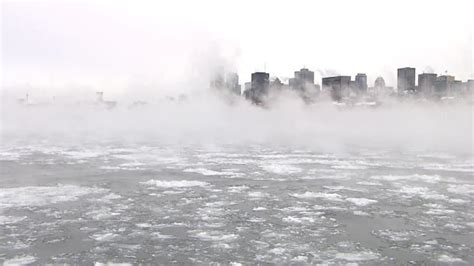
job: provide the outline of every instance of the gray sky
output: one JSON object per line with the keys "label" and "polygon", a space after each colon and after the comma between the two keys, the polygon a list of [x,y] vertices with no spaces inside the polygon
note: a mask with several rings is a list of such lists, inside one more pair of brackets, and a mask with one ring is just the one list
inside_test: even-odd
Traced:
{"label": "gray sky", "polygon": [[368,73],[370,85],[377,76],[383,76],[389,85],[395,85],[396,67],[415,66],[419,74],[424,71],[447,72],[463,80],[473,77],[473,8],[469,0],[431,1],[411,1],[407,0],[387,1],[299,1],[201,1],[1,1],[2,85],[24,84],[61,87],[65,84],[76,84],[114,88],[118,91],[126,84],[144,83],[155,84],[164,90],[180,90],[195,85],[207,84],[207,78],[213,65],[222,65],[239,72],[242,83],[249,80],[251,71],[266,70],[273,76],[288,77],[296,70],[304,66],[324,75],[339,74],[354,75],[358,72]]}

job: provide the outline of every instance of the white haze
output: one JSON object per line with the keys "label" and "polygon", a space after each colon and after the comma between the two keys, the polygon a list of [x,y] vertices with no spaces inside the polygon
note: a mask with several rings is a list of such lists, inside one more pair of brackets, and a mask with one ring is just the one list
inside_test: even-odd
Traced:
{"label": "white haze", "polygon": [[142,107],[131,109],[123,105],[113,110],[107,110],[91,105],[57,105],[30,107],[25,107],[14,104],[4,106],[1,127],[2,138],[4,142],[27,138],[40,140],[45,139],[58,143],[80,143],[84,141],[156,142],[165,145],[200,144],[205,145],[219,145],[223,144],[250,145],[258,144],[284,147],[292,149],[314,149],[327,152],[346,152],[356,148],[375,148],[411,151],[415,150],[441,151],[471,155],[473,150],[472,131],[473,119],[471,106],[466,104],[406,103],[392,102],[378,108],[339,109],[330,102],[320,102],[314,105],[303,104],[298,98],[287,95],[280,97],[268,108],[257,107],[238,97],[229,102],[228,98],[221,98],[212,93],[199,93],[181,101],[162,100]]}

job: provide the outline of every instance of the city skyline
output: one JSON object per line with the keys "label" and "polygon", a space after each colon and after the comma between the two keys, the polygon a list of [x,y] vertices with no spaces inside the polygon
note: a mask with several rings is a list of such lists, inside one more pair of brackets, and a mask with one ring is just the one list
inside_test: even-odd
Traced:
{"label": "city skyline", "polygon": [[[349,99],[361,99],[371,95],[373,101],[381,95],[402,96],[408,96],[412,95],[420,98],[441,100],[445,97],[460,97],[465,96],[472,97],[474,90],[474,79],[469,79],[465,81],[457,80],[454,75],[427,73],[423,72],[417,76],[416,68],[410,67],[397,68],[397,85],[394,87],[386,85],[384,78],[380,76],[375,79],[373,86],[369,86],[366,73],[357,73],[352,81],[352,76],[338,75],[334,76],[322,77],[320,85],[314,80],[314,72],[303,66],[300,70],[294,71],[294,78],[289,78],[287,83],[281,82],[280,77],[275,77],[266,72],[256,72],[252,73],[250,82],[245,82],[243,87],[240,91],[239,78],[238,73],[230,72],[226,74],[225,70],[221,69],[219,74],[211,81],[211,88],[222,90],[226,89],[233,94],[239,95],[243,94],[245,98],[258,105],[265,103],[264,98],[273,91],[276,92],[282,89],[292,90],[298,94],[307,102],[313,102],[321,93],[329,94],[332,99],[339,102]],[[234,85],[230,86],[224,80],[222,76],[232,74]]]}

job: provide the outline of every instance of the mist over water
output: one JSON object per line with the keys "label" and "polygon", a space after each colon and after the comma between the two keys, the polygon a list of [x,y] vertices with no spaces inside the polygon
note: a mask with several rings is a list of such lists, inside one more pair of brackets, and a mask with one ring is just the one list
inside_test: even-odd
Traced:
{"label": "mist over water", "polygon": [[376,107],[340,107],[327,100],[308,105],[304,104],[297,96],[284,95],[277,98],[266,108],[253,105],[241,97],[224,97],[210,92],[196,94],[177,100],[162,99],[145,105],[133,107],[119,102],[118,107],[111,110],[90,103],[74,104],[59,104],[39,106],[22,106],[15,103],[5,104],[2,108],[2,137],[4,141],[14,138],[28,137],[39,138],[53,138],[58,141],[116,140],[145,142],[149,141],[173,144],[187,143],[198,144],[261,144],[294,148],[304,147],[331,152],[341,152],[356,148],[373,148],[403,150],[435,150],[471,154],[473,149],[472,132],[473,119],[472,106],[466,103],[406,102],[391,101]]}

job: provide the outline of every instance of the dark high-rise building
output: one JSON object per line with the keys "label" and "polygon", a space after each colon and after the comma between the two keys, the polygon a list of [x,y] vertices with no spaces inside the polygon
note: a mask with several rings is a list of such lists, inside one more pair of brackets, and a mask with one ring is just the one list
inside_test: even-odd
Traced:
{"label": "dark high-rise building", "polygon": [[256,72],[251,74],[251,89],[254,90],[264,93],[266,93],[268,89],[269,85],[269,73],[261,72]]}
{"label": "dark high-rise building", "polygon": [[399,68],[397,72],[397,85],[398,91],[399,93],[410,92],[414,92],[416,87],[415,88],[416,83],[415,78],[416,80],[416,72],[415,68],[405,67],[407,68]]}
{"label": "dark high-rise building", "polygon": [[289,79],[289,86],[294,89],[300,91],[304,91],[309,88],[314,86],[314,72],[306,68],[303,68],[299,71],[295,71],[294,74],[294,78]]}
{"label": "dark high-rise building", "polygon": [[429,96],[433,94],[436,80],[437,78],[437,74],[429,73],[418,74],[418,88],[419,92],[426,96]]}
{"label": "dark high-rise building", "polygon": [[351,80],[351,76],[336,76],[334,77],[327,77],[322,79],[322,84],[323,90],[329,90],[332,98],[337,101],[340,101],[343,97],[347,95],[347,92],[350,87]]}
{"label": "dark high-rise building", "polygon": [[366,93],[367,91],[368,86],[367,83],[367,75],[362,73],[358,73],[355,78],[355,86],[356,88],[358,93]]}
{"label": "dark high-rise building", "polygon": [[438,97],[441,97],[446,96],[451,92],[455,78],[454,76],[444,75],[437,77],[434,88],[434,95]]}
{"label": "dark high-rise building", "polygon": [[259,104],[263,103],[263,97],[268,93],[269,85],[269,73],[261,72],[256,72],[251,74],[251,84],[250,89],[245,91],[245,94],[246,98],[257,104]]}
{"label": "dark high-rise building", "polygon": [[308,68],[303,68],[299,71],[295,71],[295,79],[298,81],[303,84],[305,83],[310,84],[314,84],[314,72],[307,69]]}

